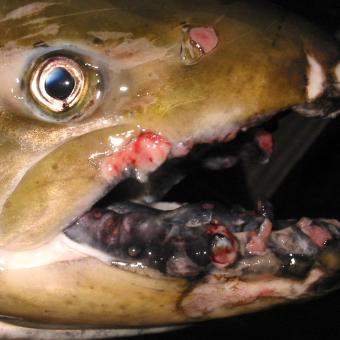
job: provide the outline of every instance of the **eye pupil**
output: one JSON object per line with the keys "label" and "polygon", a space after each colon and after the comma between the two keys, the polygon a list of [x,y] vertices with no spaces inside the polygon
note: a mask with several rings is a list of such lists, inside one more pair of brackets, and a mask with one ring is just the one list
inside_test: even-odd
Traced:
{"label": "eye pupil", "polygon": [[45,82],[45,89],[48,95],[56,99],[63,100],[67,98],[72,92],[75,86],[75,81],[71,74],[63,67],[58,67],[53,70],[48,76]]}

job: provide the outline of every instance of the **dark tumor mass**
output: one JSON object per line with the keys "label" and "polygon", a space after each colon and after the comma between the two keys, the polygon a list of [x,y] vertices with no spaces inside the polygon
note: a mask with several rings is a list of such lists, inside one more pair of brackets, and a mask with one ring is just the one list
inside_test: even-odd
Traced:
{"label": "dark tumor mass", "polygon": [[195,240],[190,241],[192,242],[187,242],[186,246],[186,250],[187,254],[191,260],[201,266],[204,266],[209,264],[210,263],[211,251],[208,240],[203,238],[202,238]]}
{"label": "dark tumor mass", "polygon": [[56,99],[63,100],[67,98],[72,92],[74,88],[75,84],[75,80],[65,68],[59,67],[53,70],[48,77],[45,82],[45,87],[47,94]]}

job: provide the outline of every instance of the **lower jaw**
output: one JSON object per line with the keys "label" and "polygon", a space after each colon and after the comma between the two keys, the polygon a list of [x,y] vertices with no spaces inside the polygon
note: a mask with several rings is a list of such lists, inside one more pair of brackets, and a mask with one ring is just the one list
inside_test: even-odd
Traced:
{"label": "lower jaw", "polygon": [[[289,256],[278,257],[280,264],[275,262],[276,252],[273,257],[273,246],[267,242],[266,247],[260,254],[251,253],[243,255],[253,237],[259,237],[259,229],[266,218],[258,212],[250,211],[246,212],[238,207],[233,213],[233,223],[229,223],[229,229],[238,238],[242,253],[231,265],[211,263],[211,253],[207,266],[201,265],[202,271],[195,275],[180,271],[168,272],[150,264],[150,258],[144,268],[137,268],[114,261],[112,249],[100,249],[79,240],[70,240],[72,228],[76,228],[83,216],[48,245],[46,254],[42,254],[42,249],[37,249],[37,255],[25,253],[17,261],[19,267],[9,260],[3,278],[13,285],[11,292],[20,292],[26,284],[33,288],[34,310],[29,305],[24,307],[24,311],[11,312],[9,307],[2,307],[7,314],[33,321],[32,326],[42,328],[52,324],[56,328],[64,328],[67,323],[71,328],[87,327],[96,320],[94,327],[106,327],[114,325],[121,327],[131,326],[136,327],[154,325],[175,324],[236,315],[251,312],[285,302],[313,296],[335,288],[334,282],[329,286],[323,286],[326,279],[335,277],[339,269],[338,248],[325,248],[310,244],[316,252],[311,258]],[[180,229],[198,230],[206,228],[212,221],[206,221],[206,209],[212,209],[211,203],[206,203],[197,210],[197,205],[191,204],[177,206],[171,205],[172,211],[158,211],[157,221],[171,220],[181,225]],[[124,218],[139,211],[154,211],[149,207],[126,203],[114,202],[108,212],[120,213]],[[272,235],[283,231],[289,226],[297,222],[291,221],[274,221]],[[52,314],[41,315],[43,309],[48,310],[51,300],[60,299],[61,306],[57,306]],[[216,205],[214,209],[230,216],[231,209]],[[25,264],[24,258],[36,258],[45,262]],[[67,300],[74,301],[77,310],[65,304]],[[155,222],[152,212],[146,214],[150,222]],[[234,222],[239,218],[247,220],[243,225]],[[218,224],[226,228],[228,223],[223,222]],[[229,233],[218,228],[217,233]],[[295,264],[283,260],[296,260]],[[328,222],[324,221],[314,221],[315,224]],[[313,259],[313,264],[304,261]],[[43,287],[45,291],[35,292]],[[131,259],[125,262],[131,265]],[[336,262],[329,261],[329,256]],[[27,278],[24,286],[23,277]],[[97,221],[104,222],[100,217]],[[336,221],[329,222],[338,225]],[[2,254],[1,259],[7,258]],[[332,262],[334,267],[328,266]]]}

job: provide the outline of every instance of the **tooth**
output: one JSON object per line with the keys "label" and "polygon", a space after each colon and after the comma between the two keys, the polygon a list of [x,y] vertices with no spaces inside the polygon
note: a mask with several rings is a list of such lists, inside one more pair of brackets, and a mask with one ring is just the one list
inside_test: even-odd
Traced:
{"label": "tooth", "polygon": [[247,244],[246,247],[247,251],[251,254],[260,255],[264,255],[267,250],[267,244],[269,240],[272,230],[272,222],[267,218],[266,217],[260,227],[259,231],[257,235],[253,235],[250,240]]}
{"label": "tooth", "polygon": [[325,89],[326,81],[326,75],[324,70],[322,66],[317,60],[316,58],[312,56],[307,54],[307,59],[309,66],[309,68],[307,74],[308,81],[307,88],[307,96],[310,101],[311,101],[317,98],[322,95]]}
{"label": "tooth", "polygon": [[300,228],[303,233],[310,237],[313,242],[319,247],[321,248],[325,246],[327,242],[331,240],[332,239],[332,235],[325,229],[316,225],[314,225],[312,220],[307,218],[302,218],[297,222],[297,226]]}
{"label": "tooth", "polygon": [[334,69],[335,81],[335,86],[339,92],[340,90],[340,62],[338,63],[337,64]]}

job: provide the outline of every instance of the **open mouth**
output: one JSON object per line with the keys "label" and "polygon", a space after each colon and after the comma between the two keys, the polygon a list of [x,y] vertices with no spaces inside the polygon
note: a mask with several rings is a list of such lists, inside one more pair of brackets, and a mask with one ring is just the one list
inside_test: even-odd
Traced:
{"label": "open mouth", "polygon": [[[228,199],[225,190],[230,187],[229,198],[233,195],[233,185],[238,191],[243,182],[233,180],[232,171],[239,172],[241,162],[267,163],[272,153],[272,134],[263,128],[252,128],[227,144],[217,143],[195,146],[187,156],[168,160],[149,175],[147,181],[143,183],[134,178],[128,178],[120,183],[83,215],[64,230],[65,234],[79,245],[81,250],[115,267],[154,277],[161,275],[184,278],[200,283],[193,299],[191,294],[182,304],[182,308],[191,316],[199,316],[223,304],[237,305],[250,303],[260,296],[294,299],[309,295],[310,292],[327,291],[336,285],[334,280],[328,280],[327,276],[336,277],[340,264],[338,258],[339,253],[340,223],[333,219],[302,218],[285,220],[275,219],[271,204],[263,199],[258,199],[253,208],[247,210]],[[206,293],[203,287],[216,284],[215,280],[226,282],[235,280],[243,283],[244,287],[235,288],[235,296],[226,295],[209,288]],[[224,176],[219,189],[211,189],[211,183],[216,183],[216,178],[223,172]],[[211,297],[200,307],[198,303],[208,292]],[[291,288],[292,283],[296,284],[295,289]]]}
{"label": "open mouth", "polygon": [[[268,202],[259,200],[257,211],[247,211],[228,200],[222,190],[213,190],[209,194],[209,181],[219,172],[225,173],[227,169],[232,169],[237,164],[243,161],[266,163],[269,159],[272,152],[272,135],[263,129],[256,128],[240,134],[235,140],[227,143],[217,143],[197,145],[184,157],[169,159],[148,176],[148,181],[142,182],[135,178],[129,178],[119,183],[103,198],[65,230],[66,235],[80,244],[86,244],[109,255],[113,265],[129,269],[155,269],[167,275],[194,278],[200,277],[208,272],[212,266],[221,267],[233,265],[239,256],[239,245],[232,233],[255,232],[260,230],[262,224],[273,220],[272,208]],[[193,183],[202,171],[206,174],[202,189],[197,190],[197,197],[188,197],[188,193],[197,186]],[[265,253],[264,242],[256,252]],[[232,175],[228,182],[233,183]]]}

